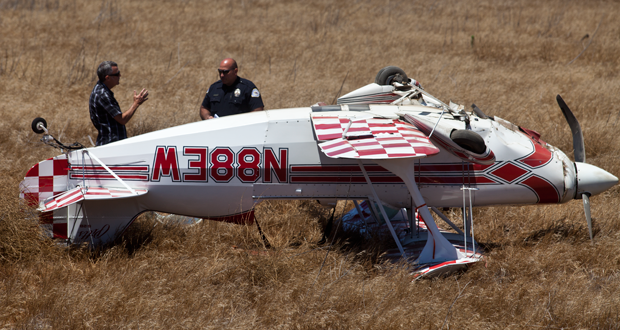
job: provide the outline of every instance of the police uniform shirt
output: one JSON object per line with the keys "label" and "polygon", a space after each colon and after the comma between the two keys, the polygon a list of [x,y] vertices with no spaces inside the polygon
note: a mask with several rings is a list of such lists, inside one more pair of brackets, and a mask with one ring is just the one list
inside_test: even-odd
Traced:
{"label": "police uniform shirt", "polygon": [[202,103],[203,107],[210,111],[211,115],[221,117],[229,115],[244,113],[249,112],[257,108],[264,107],[260,93],[254,84],[249,80],[238,77],[231,86],[224,85],[220,80],[211,85],[208,90]]}

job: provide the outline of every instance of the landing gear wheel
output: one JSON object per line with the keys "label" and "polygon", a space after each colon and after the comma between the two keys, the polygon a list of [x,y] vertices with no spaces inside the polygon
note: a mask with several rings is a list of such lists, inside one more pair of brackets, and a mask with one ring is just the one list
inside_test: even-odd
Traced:
{"label": "landing gear wheel", "polygon": [[379,78],[381,75],[383,71],[386,71],[384,70],[390,66],[386,67],[385,67],[379,70],[377,74],[375,79],[375,83],[379,84]]}
{"label": "landing gear wheel", "polygon": [[394,82],[403,83],[409,82],[409,79],[403,70],[395,66],[389,66],[380,70],[377,75],[375,79],[375,83],[382,85],[390,85]]}
{"label": "landing gear wheel", "polygon": [[468,130],[455,130],[451,133],[450,137],[453,141],[461,147],[469,151],[473,152],[477,154],[483,154],[486,150],[486,146],[483,138],[478,134],[472,131]]}
{"label": "landing gear wheel", "polygon": [[45,132],[46,131],[39,127],[39,125],[41,125],[46,128],[47,128],[47,124],[46,120],[40,117],[38,117],[34,119],[31,126],[32,130],[37,134],[41,134]]}

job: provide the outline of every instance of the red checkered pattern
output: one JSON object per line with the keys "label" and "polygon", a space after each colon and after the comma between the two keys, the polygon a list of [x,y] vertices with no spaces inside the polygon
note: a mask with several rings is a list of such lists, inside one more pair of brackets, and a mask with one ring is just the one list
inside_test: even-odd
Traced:
{"label": "red checkered pattern", "polygon": [[375,137],[366,138],[357,140],[338,139],[318,144],[321,149],[328,157],[335,158],[376,159],[403,158],[420,158],[439,153],[439,150],[428,141],[422,142],[417,138],[403,137],[400,133],[394,134],[380,134]]}
{"label": "red checkered pattern", "polygon": [[61,155],[41,162],[33,166],[27,173],[21,184],[20,195],[29,205],[38,206],[40,202],[57,195],[61,194],[67,190],[68,174],[68,163],[65,155]]}
{"label": "red checkered pattern", "polygon": [[330,117],[313,117],[313,126],[316,134],[319,141],[326,141],[343,137],[343,133],[350,121],[348,118]]}
{"label": "red checkered pattern", "polygon": [[[394,119],[373,118],[352,120],[348,118],[328,117],[313,117],[313,124],[319,141],[328,141],[319,144],[320,148],[328,157],[335,158],[376,159],[403,158],[421,158],[439,153],[439,149],[433,145],[427,137],[413,125]],[[346,135],[342,137],[346,129]]]}
{"label": "red checkered pattern", "polygon": [[[67,190],[68,176],[69,165],[65,155],[60,155],[53,158],[50,158],[35,165],[29,170],[20,185],[20,197],[24,199],[28,205],[35,207],[39,207],[41,203],[47,199],[60,195]],[[66,219],[64,225],[54,218],[53,212],[40,214],[40,224],[51,232],[53,237],[66,238]]]}
{"label": "red checkered pattern", "polygon": [[399,133],[404,136],[409,137],[416,137],[428,140],[425,135],[414,126],[410,124],[394,119],[373,118],[361,119],[354,119],[338,117],[326,117],[314,116],[312,119],[314,128],[319,141],[326,141],[343,138],[343,134],[347,127],[349,127],[345,138],[350,139],[368,136],[374,136],[383,133]]}
{"label": "red checkered pattern", "polygon": [[46,202],[45,207],[42,211],[46,212],[55,210],[83,200],[96,200],[116,198],[130,197],[142,195],[147,193],[147,190],[143,189],[136,189],[135,191],[138,195],[134,195],[130,190],[126,189],[91,187],[85,190],[80,187],[76,187]]}

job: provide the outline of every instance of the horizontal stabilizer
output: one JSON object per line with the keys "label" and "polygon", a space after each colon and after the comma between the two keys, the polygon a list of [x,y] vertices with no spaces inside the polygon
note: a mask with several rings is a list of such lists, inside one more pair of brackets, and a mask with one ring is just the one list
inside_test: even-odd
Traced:
{"label": "horizontal stabilizer", "polygon": [[99,200],[120,198],[135,197],[143,195],[149,192],[145,189],[135,189],[135,194],[128,189],[120,188],[112,188],[90,187],[88,189],[84,189],[81,187],[77,187],[45,201],[44,205],[38,209],[43,212],[52,211],[78,202],[84,200]]}

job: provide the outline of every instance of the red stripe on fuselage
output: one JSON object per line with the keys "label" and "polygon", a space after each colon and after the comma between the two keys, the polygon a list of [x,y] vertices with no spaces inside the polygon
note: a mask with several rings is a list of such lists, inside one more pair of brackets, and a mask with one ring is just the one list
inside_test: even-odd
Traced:
{"label": "red stripe on fuselage", "polygon": [[[109,169],[115,172],[124,171],[135,171],[144,172],[149,170],[148,166],[108,166]],[[71,170],[75,172],[76,171],[106,171],[104,167],[100,166],[72,166]]]}
{"label": "red stripe on fuselage", "polygon": [[[449,177],[447,176],[426,176],[422,177],[416,177],[416,182],[422,184],[492,184],[498,183],[485,177],[476,177],[464,178],[460,176]],[[366,183],[364,176],[291,176],[291,183],[322,183],[331,184],[354,183]],[[372,183],[402,183],[403,181],[398,176],[371,176],[370,179]]]}
{"label": "red stripe on fuselage", "polygon": [[[83,179],[81,178],[90,179],[115,179],[112,175],[108,174],[85,174],[84,177],[81,173],[79,174],[75,174],[71,173],[71,179]],[[141,175],[117,174],[118,177],[122,179],[148,181],[148,175]]]}
{"label": "red stripe on fuselage", "polygon": [[[353,172],[357,172],[361,173],[360,167],[357,165],[295,165],[291,167],[291,173],[308,172],[347,172],[345,173]],[[392,173],[380,166],[376,165],[365,165],[366,172],[381,172]]]}
{"label": "red stripe on fuselage", "polygon": [[[459,163],[455,164],[424,164],[415,166],[415,172],[451,172],[455,174],[459,174],[468,171],[481,172],[494,165],[483,165],[472,163]],[[310,172],[343,172],[348,173],[352,172],[356,173],[361,171],[358,165],[293,165],[291,168],[291,173]],[[377,165],[365,165],[366,172],[377,172],[392,173],[382,167]]]}
{"label": "red stripe on fuselage", "polygon": [[547,181],[541,178],[536,176],[532,176],[525,180],[520,183],[524,185],[531,188],[537,195],[539,200],[538,203],[559,203],[559,195],[557,191],[553,185]]}
{"label": "red stripe on fuselage", "polygon": [[[365,177],[361,176],[298,176],[291,176],[291,183],[331,183],[335,184],[342,183],[366,183]],[[404,182],[397,176],[392,176],[378,177],[370,177],[371,182],[376,183],[400,183]]]}
{"label": "red stripe on fuselage", "polygon": [[530,139],[534,147],[534,152],[530,155],[523,159],[517,161],[524,163],[530,167],[535,168],[543,166],[547,164],[552,158],[553,154],[547,149],[533,139],[529,136],[524,134],[526,136]]}

